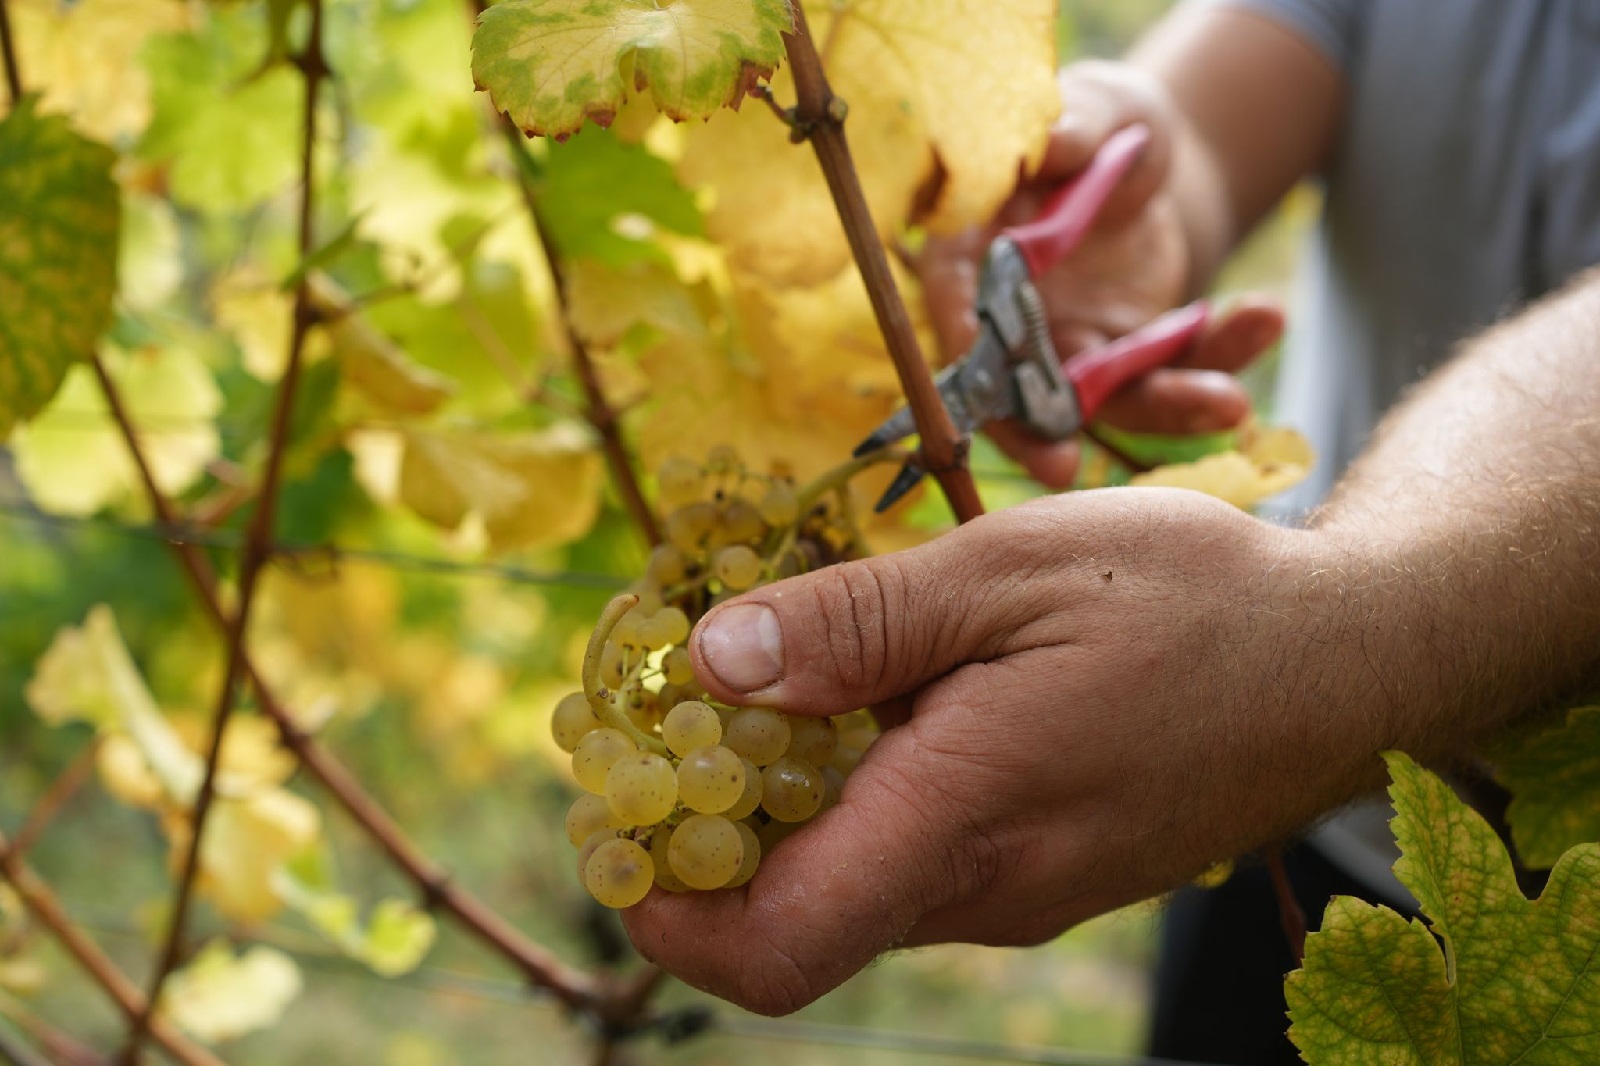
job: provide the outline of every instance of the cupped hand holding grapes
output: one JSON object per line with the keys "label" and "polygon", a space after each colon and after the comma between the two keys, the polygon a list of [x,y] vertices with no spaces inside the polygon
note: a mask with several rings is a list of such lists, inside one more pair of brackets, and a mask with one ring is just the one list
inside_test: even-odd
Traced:
{"label": "cupped hand holding grapes", "polygon": [[[1053,191],[1081,171],[1107,137],[1119,129],[1140,122],[1151,129],[1151,142],[1127,175],[1084,245],[1039,279],[1058,352],[1064,357],[1127,333],[1189,298],[1211,265],[1199,265],[1180,211],[1181,189],[1175,186],[1176,125],[1171,106],[1153,80],[1126,65],[1094,62],[1071,66],[1060,74],[1064,107],[1038,173],[1023,183],[992,224],[952,237],[930,239],[917,259],[924,297],[943,357],[951,361],[967,350],[978,331],[973,308],[982,253],[1002,227],[1033,218]],[[1107,422],[1131,431],[1179,434],[1210,432],[1235,427],[1250,413],[1249,395],[1232,376],[1276,342],[1283,329],[1283,314],[1269,299],[1251,296],[1237,299],[1215,317],[1195,348],[1170,369],[1158,370],[1121,392],[1101,413]],[[1060,488],[1072,484],[1080,454],[1074,441],[1047,443],[1014,426],[997,422],[989,431],[998,444],[1045,484]]]}
{"label": "cupped hand holding grapes", "polygon": [[[1368,676],[1343,615],[1355,608],[1317,583],[1344,559],[1317,533],[1276,528],[1199,494],[1173,490],[1114,490],[1057,497],[980,519],[917,549],[844,564],[754,590],[712,610],[690,638],[696,672],[714,699],[808,715],[835,714],[868,705],[901,710],[845,785],[842,800],[764,857],[752,881],[734,890],[679,895],[656,891],[623,915],[638,950],[690,983],[764,1013],[787,1013],[823,994],[893,946],[948,941],[1037,943],[1092,915],[1173,888],[1211,863],[1284,835],[1362,786],[1385,739],[1375,714],[1343,724],[1351,680]],[[1327,716],[1285,710],[1327,707]],[[1339,693],[1319,687],[1337,675]]]}

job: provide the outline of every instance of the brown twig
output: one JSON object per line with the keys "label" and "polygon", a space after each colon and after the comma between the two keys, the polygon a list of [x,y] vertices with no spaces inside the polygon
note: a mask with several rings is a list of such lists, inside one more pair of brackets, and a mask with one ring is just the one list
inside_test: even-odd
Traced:
{"label": "brown twig", "polygon": [[13,107],[21,100],[23,93],[22,81],[8,13],[6,0],[0,0],[0,55],[3,59],[6,81]]}
{"label": "brown twig", "polygon": [[845,105],[831,90],[801,5],[794,4],[795,30],[784,35],[797,95],[792,134],[810,141],[823,171],[917,427],[923,464],[937,479],[958,521],[965,522],[984,513],[967,461],[967,443],[957,431],[937,391],[868,208],[844,132]]}
{"label": "brown twig", "polygon": [[[590,976],[567,965],[526,938],[490,908],[451,881],[447,873],[424,856],[399,827],[338,760],[304,733],[257,669],[247,651],[240,660],[245,675],[255,689],[260,709],[277,724],[283,744],[296,755],[301,765],[436,906],[452,915],[473,935],[516,968],[531,983],[545,988],[570,1008],[589,1009],[596,1000],[597,986]],[[156,483],[119,389],[106,371],[103,361],[96,357],[91,360],[114,421],[130,453],[156,517],[156,525],[172,534],[169,543],[212,623],[225,633],[229,620],[220,600],[217,577],[199,546],[182,538],[180,522],[171,502]]]}
{"label": "brown twig", "polygon": [[[37,1046],[45,1059],[30,1057],[32,1049],[26,1049],[21,1057],[17,1056],[18,1049],[0,1047],[0,1060],[11,1055],[12,1066],[78,1066],[105,1066],[107,1058],[95,1049],[60,1030],[6,997],[0,997],[0,1013]],[[0,1036],[6,1035],[0,1028]]]}
{"label": "brown twig", "polygon": [[650,546],[661,544],[662,535],[657,517],[642,493],[626,444],[621,437],[619,417],[605,397],[592,357],[585,342],[577,333],[567,312],[567,282],[543,209],[527,174],[527,148],[522,134],[510,117],[500,112],[499,121],[508,149],[518,158],[517,173],[518,188],[548,266],[557,296],[557,308],[578,379],[585,398],[585,418],[601,439],[603,452],[615,486],[633,523]]}
{"label": "brown twig", "polygon": [[93,773],[99,746],[99,736],[91,740],[72,760],[33,806],[15,836],[10,848],[13,858],[20,859],[30,851],[61,809],[82,787]]}
{"label": "brown twig", "polygon": [[[53,935],[63,947],[107,994],[130,1021],[147,1015],[147,1003],[135,985],[69,917],[47,885],[16,856],[5,837],[0,834],[0,873],[12,886],[35,919]],[[151,1017],[148,1024],[151,1037],[172,1057],[185,1066],[224,1066],[222,1060],[190,1040],[163,1018]]]}
{"label": "brown twig", "polygon": [[[282,473],[307,337],[316,320],[308,277],[303,273],[296,283],[287,363],[276,395],[263,478],[256,507],[244,534],[236,610],[228,626],[226,665],[213,716],[203,778],[193,805],[191,832],[176,890],[166,940],[150,982],[145,1009],[133,1020],[122,1057],[123,1066],[137,1065],[150,1011],[157,1007],[165,980],[179,963],[202,852],[204,832],[212,806],[224,739],[234,706],[234,694],[242,672],[246,635],[260,577],[270,557]],[[310,23],[306,44],[297,62],[304,84],[301,130],[301,194],[298,227],[299,260],[308,261],[314,251],[316,117],[320,86],[328,71],[322,46],[323,8],[321,0],[308,0]]]}
{"label": "brown twig", "polygon": [[1303,964],[1308,921],[1295,896],[1285,863],[1282,846],[1273,846],[1266,849],[1264,855],[1274,889],[1282,926],[1296,965]]}

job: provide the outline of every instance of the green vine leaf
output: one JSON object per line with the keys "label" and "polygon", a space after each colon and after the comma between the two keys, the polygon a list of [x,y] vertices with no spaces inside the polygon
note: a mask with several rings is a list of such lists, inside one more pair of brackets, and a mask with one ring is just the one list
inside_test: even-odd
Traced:
{"label": "green vine leaf", "polygon": [[25,97],[0,124],[0,309],[0,439],[7,437],[17,422],[33,417],[52,398],[72,364],[89,356],[110,321],[116,274],[120,200],[111,176],[115,153],[75,133],[63,117],[39,115],[36,97]]}
{"label": "green vine leaf", "polygon": [[681,0],[669,5],[647,0],[511,0],[485,11],[474,36],[472,72],[477,85],[528,134],[565,138],[589,120],[608,126],[628,97],[629,84],[641,91],[648,89],[656,108],[677,121],[708,117],[724,106],[736,108],[751,88],[771,75],[785,52],[781,34],[794,26],[789,0]]}
{"label": "green vine leaf", "polygon": [[1566,850],[1582,843],[1600,840],[1600,703],[1571,708],[1562,724],[1530,734],[1516,737],[1493,755],[1498,777],[1514,797],[1506,812],[1515,846],[1524,863],[1533,868],[1547,868],[1555,864]]}
{"label": "green vine leaf", "polygon": [[1389,753],[1390,795],[1398,815],[1391,823],[1402,851],[1394,871],[1420,902],[1428,924],[1346,897],[1336,897],[1325,913],[1322,930],[1307,939],[1304,968],[1290,975],[1286,987],[1292,1022],[1290,1037],[1311,1066],[1576,1066],[1600,1059],[1600,845],[1586,844],[1564,854],[1538,901],[1528,901],[1517,888],[1509,855],[1489,825],[1442,781],[1400,753]]}

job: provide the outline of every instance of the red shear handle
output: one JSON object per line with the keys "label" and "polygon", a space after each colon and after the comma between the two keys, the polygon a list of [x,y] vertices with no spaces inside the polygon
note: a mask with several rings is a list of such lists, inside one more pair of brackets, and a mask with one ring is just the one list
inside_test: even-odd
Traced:
{"label": "red shear handle", "polygon": [[1205,301],[1196,302],[1165,314],[1146,325],[1102,347],[1078,354],[1064,362],[1063,371],[1077,393],[1082,421],[1086,424],[1092,421],[1106,400],[1130,382],[1170,363],[1187,350],[1204,328],[1209,316],[1209,308]]}
{"label": "red shear handle", "polygon": [[1107,138],[1082,172],[1053,194],[1037,218],[1030,222],[1009,227],[1002,232],[1018,246],[1032,277],[1038,278],[1073,251],[1082,241],[1117,185],[1149,142],[1151,134],[1147,126],[1137,124],[1119,130]]}

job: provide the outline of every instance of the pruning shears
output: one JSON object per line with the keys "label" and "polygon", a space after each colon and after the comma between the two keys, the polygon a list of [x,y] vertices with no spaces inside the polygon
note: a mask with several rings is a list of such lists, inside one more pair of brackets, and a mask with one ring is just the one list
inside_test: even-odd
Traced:
{"label": "pruning shears", "polygon": [[[958,431],[965,435],[994,420],[1013,418],[1046,440],[1066,440],[1092,420],[1105,401],[1128,383],[1178,359],[1201,333],[1210,314],[1203,300],[1161,315],[1143,327],[1105,345],[1082,351],[1062,362],[1055,349],[1042,299],[1034,282],[1081,245],[1112,193],[1149,141],[1149,128],[1135,124],[1110,136],[1081,173],[1053,195],[1035,220],[1004,229],[986,251],[976,303],[980,335],[969,350],[936,377],[935,383]],[[916,432],[910,408],[901,407],[865,439],[853,452],[858,457],[902,440]],[[907,493],[928,473],[913,455],[878,501],[875,509],[882,513]]]}

